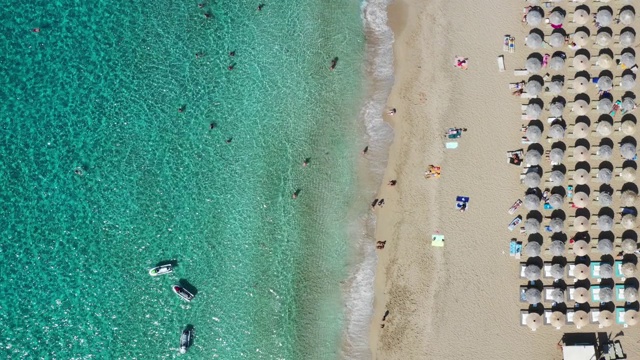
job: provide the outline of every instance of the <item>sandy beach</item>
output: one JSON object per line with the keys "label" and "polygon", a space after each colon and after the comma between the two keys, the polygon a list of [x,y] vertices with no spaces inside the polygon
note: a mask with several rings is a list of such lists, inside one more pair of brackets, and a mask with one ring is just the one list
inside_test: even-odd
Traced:
{"label": "sandy beach", "polygon": [[[527,100],[513,97],[507,83],[524,80],[513,75],[513,69],[523,68],[527,55],[532,51],[524,46],[524,38],[530,29],[520,21],[525,4],[521,1],[397,0],[389,7],[389,23],[395,34],[395,82],[387,106],[397,109],[397,114],[385,117],[396,131],[388,166],[378,198],[385,198],[385,206],[377,209],[376,241],[386,241],[385,249],[378,251],[379,261],[376,274],[375,307],[370,341],[374,359],[563,359],[558,345],[564,332],[621,331],[621,326],[604,329],[592,324],[577,331],[573,325],[559,330],[546,326],[534,332],[520,324],[519,311],[526,308],[518,299],[518,287],[527,283],[519,277],[519,262],[509,255],[509,239],[522,236],[508,231],[507,225],[513,217],[506,212],[513,202],[524,195],[524,188],[517,179],[522,169],[505,163],[505,151],[526,147],[521,144],[521,104]],[[621,340],[627,354],[640,354],[640,327],[625,328]],[[456,149],[445,149],[444,131],[451,127],[467,128]],[[512,54],[502,52],[503,34],[516,36],[516,51]],[[424,172],[430,164],[442,166],[440,179],[425,179]],[[470,196],[469,208],[464,214],[455,209],[456,196]],[[457,55],[468,57],[469,67],[466,71],[453,68],[453,58]],[[445,236],[445,247],[431,247],[431,235],[438,232]],[[497,55],[505,55],[506,72],[498,72]],[[575,7],[563,2],[558,4],[569,11]],[[385,185],[392,179],[398,179],[395,188]],[[388,309],[388,313],[383,329],[381,319]]]}

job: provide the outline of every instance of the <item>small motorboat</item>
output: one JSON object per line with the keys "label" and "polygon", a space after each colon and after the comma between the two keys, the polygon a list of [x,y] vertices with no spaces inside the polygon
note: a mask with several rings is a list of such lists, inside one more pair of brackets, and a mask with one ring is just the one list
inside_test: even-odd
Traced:
{"label": "small motorboat", "polygon": [[173,271],[173,265],[169,264],[167,264],[163,265],[157,266],[149,270],[149,274],[152,276],[158,276],[172,273]]}
{"label": "small motorboat", "polygon": [[180,297],[186,301],[190,302],[195,296],[196,295],[194,295],[184,288],[178,285],[173,285],[172,288],[174,292],[175,293]]}
{"label": "small motorboat", "polygon": [[184,354],[184,352],[185,354],[190,346],[191,346],[193,337],[193,328],[188,328],[183,331],[180,338],[180,353]]}

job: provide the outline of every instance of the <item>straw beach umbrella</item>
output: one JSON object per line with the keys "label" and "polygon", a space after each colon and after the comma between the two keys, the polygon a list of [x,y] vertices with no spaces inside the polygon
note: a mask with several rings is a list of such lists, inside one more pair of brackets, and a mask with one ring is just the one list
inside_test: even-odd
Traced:
{"label": "straw beach umbrella", "polygon": [[536,219],[532,218],[528,219],[524,222],[524,224],[525,232],[530,235],[531,234],[535,234],[539,232],[540,227],[540,223]]}
{"label": "straw beach umbrella", "polygon": [[626,135],[632,135],[634,134],[636,129],[636,125],[634,121],[630,120],[626,120],[624,121],[623,121],[620,127],[620,130]]}
{"label": "straw beach umbrella", "polygon": [[637,325],[639,320],[638,317],[638,312],[634,310],[626,310],[624,314],[624,321],[626,325],[632,326]]}
{"label": "straw beach umbrella", "polygon": [[573,34],[572,39],[575,44],[581,47],[586,47],[588,43],[589,37],[589,36],[586,32],[582,31],[578,31]]}
{"label": "straw beach umbrella", "polygon": [[636,83],[634,76],[631,74],[625,74],[627,75],[623,75],[620,86],[624,89],[627,90],[631,90],[635,87]]}
{"label": "straw beach umbrella", "polygon": [[583,93],[587,91],[588,89],[589,80],[586,77],[582,76],[577,76],[573,81],[573,86],[574,90],[578,93]]}
{"label": "straw beach umbrella", "polygon": [[589,246],[587,242],[583,240],[579,240],[575,242],[573,247],[575,255],[578,256],[585,256],[588,254]]}
{"label": "straw beach umbrella", "polygon": [[530,172],[525,175],[524,181],[523,181],[526,186],[530,188],[535,188],[539,186],[541,181],[540,175],[538,173],[534,172]]}
{"label": "straw beach umbrella", "polygon": [[589,320],[589,316],[587,312],[580,310],[579,310],[574,313],[573,321],[575,326],[579,329],[583,327],[588,325],[590,321]]}
{"label": "straw beach umbrella", "polygon": [[605,263],[602,263],[600,267],[600,277],[604,279],[608,279],[612,278],[613,274],[613,266],[609,264]]}
{"label": "straw beach umbrella", "polygon": [[542,135],[542,131],[540,127],[533,125],[529,125],[531,126],[528,126],[525,132],[525,137],[530,140],[530,141],[535,143],[539,142],[540,139]]}
{"label": "straw beach umbrella", "polygon": [[540,163],[542,155],[541,154],[538,150],[534,149],[529,149],[525,155],[525,163],[531,166],[538,166]]}
{"label": "straw beach umbrella", "polygon": [[525,65],[525,67],[529,73],[538,73],[542,68],[542,63],[539,59],[535,57],[530,57],[532,58],[527,59]]}
{"label": "straw beach umbrella", "polygon": [[612,40],[612,35],[607,32],[602,31],[604,32],[599,32],[596,36],[596,44],[600,46],[605,47],[609,46]]}
{"label": "straw beach umbrella", "polygon": [[613,125],[609,122],[605,120],[603,120],[598,122],[596,126],[596,130],[598,134],[604,137],[606,137],[612,134],[613,132]]}
{"label": "straw beach umbrella", "polygon": [[587,148],[584,146],[579,145],[574,148],[573,153],[574,160],[579,162],[584,161],[588,161],[590,157],[590,154]]}
{"label": "straw beach umbrella", "polygon": [[[564,201],[564,198],[559,194],[555,194],[551,195],[548,202],[553,209],[561,209]],[[553,220],[558,220],[562,221],[559,219],[554,219],[553,218],[552,223],[553,225]],[[553,231],[556,232],[561,232],[559,231]]]}
{"label": "straw beach umbrella", "polygon": [[596,22],[598,22],[600,26],[604,27],[608,26],[612,23],[613,17],[613,15],[608,9],[604,8],[599,10],[596,14]]}
{"label": "straw beach umbrella", "polygon": [[576,9],[573,15],[573,22],[574,22],[580,25],[583,25],[587,23],[589,19],[589,13],[584,9]]}
{"label": "straw beach umbrella", "polygon": [[633,22],[635,18],[635,14],[632,10],[628,9],[624,9],[626,10],[621,11],[619,15],[620,22],[625,25],[629,25]]}
{"label": "straw beach umbrella", "polygon": [[579,138],[585,138],[589,136],[589,125],[583,122],[579,122],[574,125],[573,129],[573,133],[574,137]]}
{"label": "straw beach umbrella", "polygon": [[579,168],[581,169],[576,169],[573,176],[573,180],[579,185],[583,185],[587,183],[589,180],[589,174],[585,169]]}
{"label": "straw beach umbrella", "polygon": [[607,287],[603,287],[602,289],[601,287],[599,294],[601,304],[602,303],[613,301],[613,291],[612,289]]}
{"label": "straw beach umbrella", "polygon": [[573,105],[572,110],[574,112],[578,115],[586,115],[590,109],[589,104],[584,100],[580,99],[575,101]]}
{"label": "straw beach umbrella", "polygon": [[611,170],[606,168],[603,168],[598,171],[597,178],[601,183],[608,184],[611,182],[613,175]]}
{"label": "straw beach umbrella", "polygon": [[598,242],[597,246],[598,250],[601,254],[607,255],[612,253],[613,249],[613,244],[611,240],[607,239],[600,239]]}
{"label": "straw beach umbrella", "polygon": [[636,154],[636,147],[631,143],[623,143],[620,148],[620,152],[623,157],[628,160],[632,160],[635,158]]}
{"label": "straw beach umbrella", "polygon": [[601,192],[598,197],[598,200],[601,207],[607,207],[611,205],[613,201],[612,195],[609,193],[605,192]]}
{"label": "straw beach umbrella", "polygon": [[620,42],[621,46],[626,47],[631,47],[635,42],[635,35],[632,31],[628,30],[623,32],[620,35]]}
{"label": "straw beach umbrella", "polygon": [[633,98],[629,97],[626,97],[622,99],[622,102],[621,107],[624,111],[629,112],[630,112],[634,110],[636,106],[635,101]]}
{"label": "straw beach umbrella", "polygon": [[627,182],[631,182],[635,181],[636,177],[636,169],[632,167],[625,167],[621,173],[621,175],[622,179]]}
{"label": "straw beach umbrella", "polygon": [[541,302],[542,298],[540,290],[534,288],[526,289],[525,296],[529,304],[534,305],[538,304]]}
{"label": "straw beach umbrella", "polygon": [[565,130],[562,125],[558,124],[553,124],[549,129],[549,136],[554,139],[562,139],[564,138]]}
{"label": "straw beach umbrella", "polygon": [[[552,255],[555,256],[563,256],[563,255],[565,251],[565,246],[563,242],[558,240],[554,240],[550,245],[549,249]],[[557,265],[561,267],[561,266],[557,264],[554,265]],[[552,268],[553,270],[553,265]]]}
{"label": "straw beach umbrella", "polygon": [[561,233],[564,227],[564,221],[560,218],[552,218],[549,225],[553,233]]}
{"label": "straw beach umbrella", "polygon": [[627,53],[623,53],[620,58],[621,63],[625,65],[626,67],[631,68],[636,63],[634,54],[630,52],[625,52]]}
{"label": "straw beach umbrella", "polygon": [[525,42],[526,46],[532,49],[539,49],[542,45],[543,41],[542,37],[538,34],[534,32],[532,32],[525,38]]}
{"label": "straw beach umbrella", "polygon": [[530,119],[539,119],[541,112],[542,114],[542,109],[540,105],[536,103],[532,103],[528,104],[525,110],[525,112],[526,116]]}
{"label": "straw beach umbrella", "polygon": [[[577,216],[574,220],[574,227],[575,231],[580,232],[586,231],[588,230],[589,222],[587,218],[583,216]],[[576,242],[577,243],[581,241],[583,242],[578,246],[587,245],[585,244],[587,243],[582,240],[580,240]],[[574,251],[576,248],[575,243],[574,244]],[[583,256],[585,255],[581,255],[579,256]]]}
{"label": "straw beach umbrella", "polygon": [[557,48],[562,47],[565,43],[565,36],[561,33],[552,33],[549,38],[548,43],[553,47]]}
{"label": "straw beach umbrella", "polygon": [[636,265],[630,262],[626,262],[628,263],[624,263],[621,267],[621,271],[624,277],[628,277],[629,278],[633,277],[636,271]]}
{"label": "straw beach umbrella", "polygon": [[542,9],[535,7],[534,6],[526,15],[526,21],[529,26],[534,27],[538,26],[541,22],[543,17],[542,10]]}
{"label": "straw beach umbrella", "polygon": [[638,289],[634,287],[628,287],[624,289],[624,297],[626,302],[632,303],[638,300]]}
{"label": "straw beach umbrella", "polygon": [[613,152],[612,148],[608,145],[601,145],[598,149],[596,153],[597,155],[598,156],[604,160],[607,160],[611,158]]}
{"label": "straw beach umbrella", "polygon": [[[550,150],[549,157],[551,162],[555,164],[559,164],[562,163],[564,155],[564,151],[560,148],[555,148]],[[564,179],[564,173],[563,175],[560,171],[556,171],[559,173],[562,174],[562,179]],[[552,177],[555,172],[555,171],[554,171],[553,173],[552,171]]]}
{"label": "straw beach umbrella", "polygon": [[598,81],[597,86],[600,91],[610,91],[613,87],[613,82],[611,78],[607,76],[601,76]]}
{"label": "straw beach umbrella", "polygon": [[539,327],[543,325],[543,318],[540,314],[534,313],[530,313],[527,317],[526,321],[527,325],[532,331],[536,331]]}
{"label": "straw beach umbrella", "polygon": [[[565,277],[565,273],[566,271],[564,267],[559,264],[553,264],[550,270],[550,275],[556,280],[560,280],[564,278]],[[562,299],[563,294],[561,289],[560,292],[561,292],[560,296],[560,299]],[[559,300],[554,299],[555,302],[564,302],[561,300]]]}
{"label": "straw beach umbrella", "polygon": [[[547,91],[553,95],[558,95],[562,92],[563,86],[563,82],[561,81],[556,80],[550,82],[547,88]],[[556,70],[558,71],[562,70],[560,69],[561,70]]]}
{"label": "straw beach umbrella", "polygon": [[610,216],[606,215],[600,215],[597,220],[597,224],[598,228],[602,231],[611,231],[611,230],[613,226],[613,220]]}
{"label": "straw beach umbrella", "polygon": [[553,10],[549,16],[549,23],[552,25],[562,25],[565,19],[565,17],[563,13],[557,10],[554,11]]}
{"label": "straw beach umbrella", "polygon": [[563,313],[559,311],[555,311],[551,314],[550,321],[550,325],[557,329],[559,329],[566,324],[566,315]]}
{"label": "straw beach umbrella", "polygon": [[607,69],[611,68],[613,64],[613,60],[610,55],[606,53],[601,53],[603,54],[599,55],[598,59],[596,62],[597,65],[602,68]]}
{"label": "straw beach umbrella", "polygon": [[634,229],[636,226],[636,216],[632,214],[627,214],[622,217],[621,222],[622,226],[626,229]]}
{"label": "straw beach umbrella", "polygon": [[622,251],[627,254],[633,254],[637,249],[637,242],[633,239],[629,238],[622,240],[621,247]]}
{"label": "straw beach umbrella", "polygon": [[539,208],[541,199],[535,194],[527,194],[524,199],[524,205],[527,210],[535,210]]}
{"label": "straw beach umbrella", "polygon": [[625,190],[621,195],[621,201],[622,205],[626,207],[630,207],[634,206],[637,198],[637,194],[634,191],[630,190]]}
{"label": "straw beach umbrella", "polygon": [[613,107],[613,102],[608,98],[603,98],[599,100],[597,105],[597,109],[600,114],[608,114],[612,111]]}
{"label": "straw beach umbrella", "polygon": [[563,69],[565,62],[564,58],[563,58],[559,56],[554,56],[549,60],[548,65],[548,67],[553,70],[556,71],[560,71]]}
{"label": "straw beach umbrella", "polygon": [[577,54],[572,61],[574,68],[579,71],[588,69],[590,65],[590,62],[588,57],[582,54]]}
{"label": "straw beach umbrella", "polygon": [[525,269],[525,277],[530,281],[534,281],[539,280],[541,275],[541,268],[535,265],[528,265]]}
{"label": "straw beach umbrella", "polygon": [[614,321],[614,315],[610,311],[604,310],[600,312],[599,317],[598,322],[599,320],[600,327],[609,327],[613,325]]}
{"label": "straw beach umbrella", "polygon": [[563,103],[559,102],[553,102],[552,104],[551,102],[549,109],[549,113],[554,117],[561,117],[565,107]]}
{"label": "straw beach umbrella", "polygon": [[[550,175],[549,180],[554,186],[558,186],[562,184],[564,182],[565,176],[562,172],[558,170],[553,170]],[[554,195],[560,195],[558,194],[553,194],[550,199],[554,197]]]}
{"label": "straw beach umbrella", "polygon": [[528,257],[536,257],[540,256],[541,252],[541,248],[540,244],[534,241],[531,241],[526,244],[524,251],[525,253]]}
{"label": "straw beach umbrella", "polygon": [[539,95],[542,91],[542,84],[536,80],[532,79],[533,80],[530,80],[525,84],[524,91],[533,96],[535,96]]}
{"label": "straw beach umbrella", "polygon": [[581,304],[585,303],[589,301],[589,290],[583,287],[576,287],[574,291],[574,298],[576,302]]}
{"label": "straw beach umbrella", "polygon": [[582,192],[576,192],[573,198],[573,203],[575,207],[580,208],[584,208],[589,206],[590,201],[589,197],[586,193]]}

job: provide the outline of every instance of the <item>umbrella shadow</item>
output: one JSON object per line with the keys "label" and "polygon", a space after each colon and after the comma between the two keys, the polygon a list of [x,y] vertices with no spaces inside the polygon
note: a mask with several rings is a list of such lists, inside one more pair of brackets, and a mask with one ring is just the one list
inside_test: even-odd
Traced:
{"label": "umbrella shadow", "polygon": [[567,170],[565,165],[563,164],[557,164],[559,165],[554,165],[551,170],[552,171],[560,171],[561,173],[566,175]]}
{"label": "umbrella shadow", "polygon": [[634,28],[633,27],[625,26],[620,32],[621,34],[626,32],[630,32],[631,33],[635,36],[636,36],[636,32]]}
{"label": "umbrella shadow", "polygon": [[635,147],[637,147],[637,140],[632,136],[626,136],[621,139],[620,144],[623,144],[630,143]]}
{"label": "umbrella shadow", "polygon": [[[602,207],[598,212],[598,217],[605,216],[607,216],[611,218],[611,219],[615,218],[615,213],[613,209],[609,207]],[[613,239],[613,237],[610,238]]]}
{"label": "umbrella shadow", "polygon": [[[601,264],[608,264],[612,266],[614,265],[614,260],[613,256],[609,254],[604,254],[606,255],[602,255],[600,259]],[[601,279],[601,283],[606,282],[606,280],[611,280],[611,282],[615,284],[615,281],[612,279]]]}
{"label": "umbrella shadow", "polygon": [[604,239],[611,240],[613,243],[613,239],[615,239],[615,234],[611,231],[603,231],[599,233],[598,237],[599,241]]}
{"label": "umbrella shadow", "polygon": [[626,6],[621,7],[619,13],[621,13],[623,11],[627,10],[631,11],[635,16],[636,13],[634,7],[630,5],[626,5]]}
{"label": "umbrella shadow", "polygon": [[[552,82],[561,82],[563,85],[565,81],[565,76],[563,75],[553,75],[551,79]],[[561,96],[557,96],[552,99],[561,98],[565,99]]]}
{"label": "umbrella shadow", "polygon": [[591,36],[591,30],[586,26],[580,26],[576,28],[575,32],[583,32],[588,35],[586,36]]}
{"label": "umbrella shadow", "polygon": [[625,160],[623,163],[622,167],[625,168],[631,168],[635,170],[637,170],[637,165],[636,161],[630,160]]}
{"label": "umbrella shadow", "polygon": [[543,218],[542,214],[539,211],[535,210],[531,210],[527,215],[526,219],[534,219],[538,221],[540,223],[542,223],[543,219]]}
{"label": "umbrella shadow", "polygon": [[609,79],[613,79],[614,78],[613,73],[609,70],[603,70],[599,73],[599,77],[603,77],[605,76],[611,78]]}
{"label": "umbrella shadow", "polygon": [[626,278],[626,280],[624,282],[625,287],[632,287],[636,289],[638,289],[639,285],[639,282],[637,278],[632,277],[630,278]]}
{"label": "umbrella shadow", "polygon": [[527,152],[530,151],[536,151],[541,154],[545,153],[544,152],[544,147],[539,143],[533,143],[527,147]]}
{"label": "umbrella shadow", "polygon": [[608,114],[601,114],[598,119],[598,123],[603,122],[605,122],[611,125],[613,125],[613,118]]}
{"label": "umbrella shadow", "polygon": [[600,141],[599,146],[607,146],[611,148],[612,150],[614,147],[614,141],[609,138],[602,138]]}
{"label": "umbrella shadow", "polygon": [[587,150],[590,150],[590,142],[586,139],[577,139],[575,142],[574,146],[576,147],[580,146],[584,146]]}
{"label": "umbrella shadow", "polygon": [[[554,96],[556,97],[552,98],[551,103],[559,103],[563,105],[565,107],[567,102],[565,98],[561,96]],[[552,81],[556,81],[554,80],[552,79]],[[565,79],[561,80],[564,81],[564,80]]]}
{"label": "umbrella shadow", "polygon": [[578,208],[580,209],[576,209],[575,215],[577,216],[575,217],[583,216],[588,219],[590,219],[591,215],[591,213],[589,209],[587,208]]}
{"label": "umbrella shadow", "polygon": [[637,242],[638,238],[636,231],[632,230],[627,230],[623,232],[622,237],[624,239],[631,239]]}
{"label": "umbrella shadow", "polygon": [[568,239],[568,237],[566,233],[555,233],[551,235],[551,240],[554,241],[560,241],[566,244]]}
{"label": "umbrella shadow", "polygon": [[[580,123],[584,123],[588,126],[591,126],[591,121],[589,117],[584,115],[581,115],[576,117],[575,122],[576,124]],[[580,140],[587,140],[585,139],[577,139]]]}
{"label": "umbrella shadow", "polygon": [[538,98],[534,98],[529,100],[528,105],[538,105],[542,110],[544,107],[544,102],[542,99]]}
{"label": "umbrella shadow", "polygon": [[587,49],[583,48],[577,50],[576,49],[575,56],[582,55],[586,56],[588,58],[586,59],[591,59],[591,54]]}
{"label": "umbrella shadow", "polygon": [[[621,121],[621,122],[630,121],[634,124],[637,124],[637,120],[635,116],[633,114],[629,114],[629,113],[622,116]],[[635,74],[634,75],[635,77]]]}
{"label": "umbrella shadow", "polygon": [[526,125],[528,126],[537,127],[543,131],[544,131],[544,126],[541,120],[532,120]]}
{"label": "umbrella shadow", "polygon": [[[550,216],[551,219],[557,218],[563,220],[561,221],[566,221],[566,213],[561,209],[555,209],[557,210],[553,210]],[[561,233],[555,233],[554,235],[557,234],[563,234]],[[552,237],[553,238],[553,234]]]}
{"label": "umbrella shadow", "polygon": [[[633,254],[624,254],[623,257],[623,263],[631,263],[635,265],[637,265],[638,261],[638,257]],[[637,282],[637,279],[635,278],[627,278],[627,280],[630,279],[636,279]]]}
{"label": "umbrella shadow", "polygon": [[564,303],[554,303],[551,308],[552,312],[560,312],[564,314],[566,314],[567,310],[567,305]]}
{"label": "umbrella shadow", "polygon": [[541,166],[530,166],[527,171],[526,173],[536,173],[541,176],[543,175],[543,170]]}
{"label": "umbrella shadow", "polygon": [[575,166],[575,170],[583,169],[589,173],[591,170],[591,166],[589,162],[585,161],[580,161],[582,162],[577,162]]}
{"label": "umbrella shadow", "polygon": [[575,77],[575,78],[582,77],[586,79],[589,81],[591,80],[591,76],[590,76],[589,72],[582,70],[584,71],[580,71],[576,72]]}
{"label": "umbrella shadow", "polygon": [[608,48],[604,48],[599,51],[599,56],[603,55],[607,55],[613,59],[614,58],[614,54],[612,50]]}
{"label": "umbrella shadow", "polygon": [[551,34],[560,34],[564,37],[567,37],[567,33],[565,29],[563,28],[557,28],[552,30]]}
{"label": "umbrella shadow", "polygon": [[[591,284],[589,280],[587,279],[583,280],[576,280],[574,284],[575,287],[582,287],[588,289],[590,289]],[[585,262],[580,263],[588,266],[589,264]]]}
{"label": "umbrella shadow", "polygon": [[530,234],[528,237],[528,242],[535,242],[542,246],[543,243],[543,239],[544,241],[542,234],[538,233],[534,234]]}
{"label": "umbrella shadow", "polygon": [[543,197],[542,196],[542,192],[540,188],[530,188],[525,191],[525,196],[528,195],[535,195],[539,198]]}
{"label": "umbrella shadow", "polygon": [[640,302],[636,301],[632,303],[628,303],[628,301],[625,305],[625,310],[632,310],[639,311],[640,309]]}
{"label": "umbrella shadow", "polygon": [[[613,313],[615,310],[615,305],[614,303],[610,301],[611,302],[601,303],[600,302],[599,309],[601,311],[609,311]],[[603,288],[603,286],[600,287]]]}
{"label": "umbrella shadow", "polygon": [[576,6],[575,10],[581,10],[585,11],[588,15],[591,13],[589,7],[587,5],[583,4]]}
{"label": "umbrella shadow", "polygon": [[613,30],[609,27],[600,27],[602,28],[598,29],[597,34],[600,34],[605,33],[611,36],[612,38],[613,34]]}
{"label": "umbrella shadow", "polygon": [[609,170],[613,172],[614,167],[612,163],[608,161],[602,161],[599,165],[598,169],[600,170],[605,169]]}
{"label": "umbrella shadow", "polygon": [[536,59],[540,61],[541,63],[543,60],[543,55],[537,52],[533,52],[535,53],[531,53],[527,58],[527,60],[530,59]]}
{"label": "umbrella shadow", "polygon": [[567,146],[566,148],[566,144],[562,141],[556,141],[551,145],[551,149],[560,149],[564,152],[566,152]]}
{"label": "umbrella shadow", "polygon": [[631,91],[626,91],[622,96],[621,98],[623,99],[626,98],[630,98],[635,100],[636,99],[636,95]]}
{"label": "umbrella shadow", "polygon": [[565,131],[567,126],[567,125],[565,121],[561,118],[556,118],[551,122],[551,126],[558,125],[560,125]]}
{"label": "umbrella shadow", "polygon": [[584,93],[579,93],[581,94],[577,94],[574,98],[574,102],[579,101],[577,100],[582,100],[586,102],[588,103],[586,104],[590,104],[590,98],[588,94]]}
{"label": "umbrella shadow", "polygon": [[574,189],[575,191],[575,193],[583,192],[584,193],[588,196],[590,196],[590,186],[585,184],[583,185],[576,185]]}
{"label": "umbrella shadow", "polygon": [[621,189],[622,192],[630,190],[636,193],[637,195],[638,191],[638,187],[635,183],[631,183],[630,182],[623,184],[623,185]]}
{"label": "umbrella shadow", "polygon": [[532,265],[539,266],[537,267],[542,268],[544,264],[542,258],[538,257],[529,257],[526,262],[526,264],[527,266]]}
{"label": "umbrella shadow", "polygon": [[565,267],[566,266],[568,262],[566,258],[567,257],[560,256],[556,256],[552,258],[551,263],[553,265],[559,265],[563,267]]}
{"label": "umbrella shadow", "polygon": [[615,192],[614,191],[612,187],[608,184],[602,184],[599,188],[600,193],[607,193],[611,195]]}

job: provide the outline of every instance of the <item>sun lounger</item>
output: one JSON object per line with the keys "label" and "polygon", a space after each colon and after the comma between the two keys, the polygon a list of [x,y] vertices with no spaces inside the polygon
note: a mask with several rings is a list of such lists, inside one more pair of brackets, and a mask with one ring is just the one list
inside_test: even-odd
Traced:
{"label": "sun lounger", "polygon": [[440,234],[433,234],[432,237],[432,243],[431,245],[435,247],[444,247],[444,235]]}
{"label": "sun lounger", "polygon": [[624,292],[624,284],[616,284],[614,290],[615,288],[615,296],[617,301],[625,301]]}
{"label": "sun lounger", "polygon": [[572,325],[574,324],[574,319],[575,311],[572,309],[567,309],[566,316],[566,320],[567,324]]}
{"label": "sun lounger", "polygon": [[575,266],[577,266],[573,263],[569,264],[566,265],[568,265],[568,269],[567,276],[570,278],[574,278],[575,280]]}
{"label": "sun lounger", "polygon": [[566,288],[567,296],[568,300],[573,301],[575,301],[574,292],[575,292],[575,288],[573,286],[569,286]]}
{"label": "sun lounger", "polygon": [[[552,286],[545,286],[543,291],[544,297],[544,301],[547,302],[554,302],[554,300],[552,296],[553,292],[556,289]],[[566,302],[567,296],[568,293],[565,290],[563,300],[562,302]]]}
{"label": "sun lounger", "polygon": [[529,74],[528,70],[524,69],[518,69],[514,70],[514,75],[517,76],[528,76]]}
{"label": "sun lounger", "polygon": [[526,265],[527,267],[526,263],[520,263],[520,277],[522,278],[526,278],[525,273]]}
{"label": "sun lounger", "polygon": [[543,324],[545,325],[549,325],[551,324],[551,320],[552,312],[550,309],[545,309],[544,311],[544,315]]}
{"label": "sun lounger", "polygon": [[520,286],[520,292],[519,290],[520,298],[520,302],[527,302],[526,295],[527,286]]}
{"label": "sun lounger", "polygon": [[518,243],[516,239],[512,239],[510,242],[510,256],[514,256],[515,257],[517,253],[517,245]]}
{"label": "sun lounger", "polygon": [[551,272],[552,264],[549,262],[545,262],[543,266],[543,274],[544,278],[553,278],[553,275],[552,277]]}
{"label": "sun lounger", "polygon": [[522,242],[517,242],[516,245],[516,250],[515,259],[519,260],[521,258],[522,250]]}
{"label": "sun lounger", "polygon": [[527,319],[529,312],[528,310],[520,310],[520,320],[521,326],[527,326]]}
{"label": "sun lounger", "polygon": [[617,359],[626,359],[626,356],[623,351],[621,344],[619,340],[615,340],[617,341],[614,341],[614,345],[615,355]]}
{"label": "sun lounger", "polygon": [[596,261],[594,261],[590,263],[591,277],[595,279],[599,282],[601,281],[600,270],[600,262]]}
{"label": "sun lounger", "polygon": [[615,311],[615,315],[616,323],[624,325],[624,327],[628,327],[628,326],[625,322],[624,318],[625,310],[623,307],[616,307]]}
{"label": "sun lounger", "polygon": [[446,142],[445,145],[446,149],[454,149],[458,148],[458,142]]}
{"label": "sun lounger", "polygon": [[501,55],[497,58],[499,70],[500,72],[504,72],[505,70],[505,66],[504,57],[505,56]]}
{"label": "sun lounger", "polygon": [[596,285],[592,285],[590,288],[591,295],[592,301],[597,303],[601,302],[599,292],[600,294],[600,286]]}
{"label": "sun lounger", "polygon": [[523,219],[521,215],[519,215],[516,217],[509,223],[508,228],[511,232],[512,231],[521,223]]}
{"label": "sun lounger", "polygon": [[508,34],[503,36],[503,51],[505,52],[509,52],[509,40],[511,36]]}
{"label": "sun lounger", "polygon": [[623,280],[625,280],[625,278],[621,270],[622,262],[623,261],[615,261],[614,264],[614,268],[615,276]]}
{"label": "sun lounger", "polygon": [[600,309],[591,309],[589,313],[590,317],[590,322],[591,324],[595,324],[599,322]]}
{"label": "sun lounger", "polygon": [[534,95],[524,92],[519,96],[523,98],[530,99],[536,98],[539,96]]}

